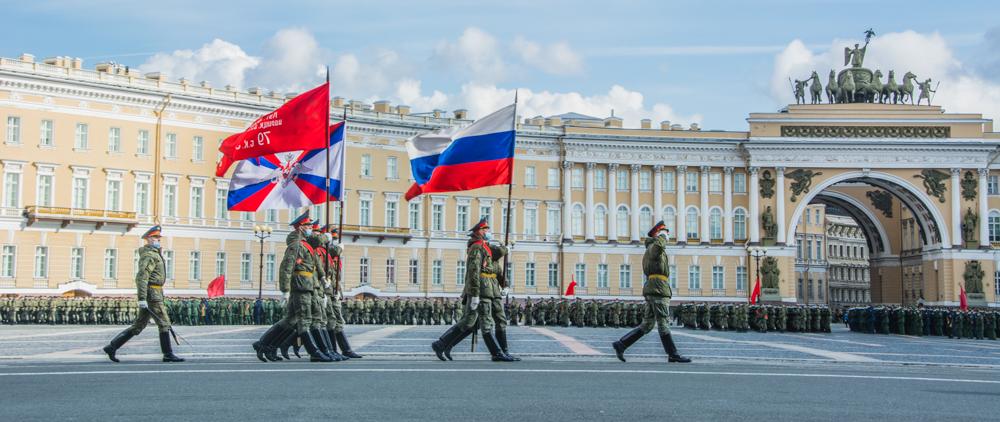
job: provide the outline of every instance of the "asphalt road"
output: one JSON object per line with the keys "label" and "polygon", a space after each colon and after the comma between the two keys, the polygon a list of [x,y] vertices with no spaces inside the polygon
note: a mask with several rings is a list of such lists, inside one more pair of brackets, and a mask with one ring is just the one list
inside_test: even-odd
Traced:
{"label": "asphalt road", "polygon": [[177,327],[192,345],[177,348],[190,361],[180,364],[159,364],[154,332],[145,332],[122,350],[120,364],[109,363],[97,350],[119,327],[0,327],[0,421],[56,420],[252,420],[298,418],[346,418],[352,420],[514,421],[531,420],[646,420],[676,418],[687,420],[751,419],[768,420],[996,420],[1000,412],[1000,342],[861,335],[840,330],[830,335],[747,334],[675,330],[681,351],[696,359],[692,364],[667,364],[653,335],[634,346],[628,364],[615,361],[608,343],[625,330],[560,328],[543,330],[514,328],[511,335],[512,348],[526,359],[519,363],[490,363],[480,344],[475,354],[469,353],[467,340],[453,363],[435,360],[426,344],[445,327],[351,327],[349,333],[365,359],[323,364],[301,361],[261,364],[250,353],[246,344],[263,329],[255,327]]}

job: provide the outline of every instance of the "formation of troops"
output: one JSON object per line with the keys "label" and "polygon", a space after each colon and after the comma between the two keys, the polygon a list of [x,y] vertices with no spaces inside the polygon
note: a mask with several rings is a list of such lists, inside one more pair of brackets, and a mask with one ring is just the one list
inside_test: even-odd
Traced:
{"label": "formation of troops", "polygon": [[846,322],[851,331],[874,334],[891,334],[921,336],[945,336],[958,339],[964,338],[981,340],[985,339],[996,340],[1000,335],[1000,311],[985,309],[977,309],[963,310],[952,308],[881,306],[869,306],[848,309]]}
{"label": "formation of troops", "polygon": [[753,331],[763,333],[770,332],[803,332],[826,333],[831,332],[832,315],[830,309],[825,306],[724,304],[685,304],[679,306],[675,314],[676,321],[685,328],[707,330],[729,330],[741,332]]}
{"label": "formation of troops", "polygon": [[[4,324],[42,324],[61,325],[65,324],[112,325],[130,324],[138,315],[139,309],[135,298],[51,297],[9,297],[0,299],[0,321]],[[257,300],[248,298],[193,298],[171,299],[167,298],[163,301],[167,314],[174,325],[236,325],[269,324],[281,318],[283,311],[278,300],[270,299]]]}

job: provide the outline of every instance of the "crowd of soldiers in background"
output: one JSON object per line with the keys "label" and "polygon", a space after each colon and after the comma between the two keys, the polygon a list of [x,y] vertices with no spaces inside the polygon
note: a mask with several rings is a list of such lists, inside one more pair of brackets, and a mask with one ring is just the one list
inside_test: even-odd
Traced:
{"label": "crowd of soldiers in background", "polygon": [[973,309],[965,311],[953,308],[910,307],[888,306],[854,307],[848,310],[846,322],[851,331],[875,334],[894,334],[920,336],[946,336],[950,338],[963,338],[996,340],[1000,335],[1000,311],[984,309],[980,310]]}
{"label": "crowd of soldiers in background", "polygon": [[[821,306],[775,306],[767,305],[686,303],[674,306],[672,312],[676,323],[692,329],[750,331],[830,332],[831,310]],[[0,297],[0,322],[7,324],[95,324],[118,325],[131,323],[139,310],[133,298],[99,297]],[[582,327],[635,327],[642,321],[642,301],[563,299],[529,299],[523,300],[515,299],[504,302],[510,325]],[[347,324],[420,325],[448,325],[461,318],[462,307],[457,299],[431,298],[353,298],[345,300],[343,310]],[[282,318],[285,308],[278,299],[223,298],[169,298],[165,303],[170,320],[177,325],[251,325],[272,324]]]}

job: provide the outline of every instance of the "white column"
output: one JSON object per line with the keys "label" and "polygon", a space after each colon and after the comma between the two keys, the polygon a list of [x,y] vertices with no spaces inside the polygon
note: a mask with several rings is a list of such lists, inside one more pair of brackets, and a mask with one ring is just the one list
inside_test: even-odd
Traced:
{"label": "white column", "polygon": [[952,236],[952,243],[954,246],[961,247],[962,243],[960,196],[960,169],[954,168],[951,171],[951,198]]}
{"label": "white column", "polygon": [[617,210],[618,206],[617,199],[617,176],[618,164],[614,163],[608,165],[608,212],[607,216],[608,224],[608,234],[609,242],[617,242],[618,238],[617,215]]}
{"label": "white column", "polygon": [[759,199],[759,188],[758,173],[759,169],[756,167],[751,167],[748,169],[750,178],[749,183],[749,190],[748,194],[749,200],[748,232],[750,243],[755,244],[760,244],[760,222]]}
{"label": "white column", "polygon": [[677,231],[676,238],[678,243],[686,243],[687,239],[686,224],[686,170],[687,166],[678,166],[676,178],[676,225],[675,230]]}
{"label": "white column", "polygon": [[987,177],[989,172],[987,168],[982,168],[977,170],[979,175],[978,184],[978,193],[979,237],[979,244],[981,249],[990,249],[990,244],[988,222],[988,218]]}
{"label": "white column", "polygon": [[639,173],[641,166],[633,164],[630,168],[631,172],[630,176],[631,182],[630,197],[631,219],[631,241],[636,242],[640,241],[641,235],[640,237],[641,230],[638,226],[639,220]]}
{"label": "white column", "polygon": [[654,172],[653,175],[654,181],[653,179],[654,217],[655,222],[661,221],[663,218],[662,210],[663,206],[662,201],[662,165],[657,165],[653,167]]}
{"label": "white column", "polygon": [[702,243],[706,244],[710,242],[709,220],[709,180],[710,166],[702,166],[700,169],[700,191],[700,238]]}
{"label": "white column", "polygon": [[724,167],[724,211],[723,209],[724,216],[723,228],[724,232],[724,243],[728,245],[734,243],[733,213],[732,204],[732,179],[733,167]]}
{"label": "white column", "polygon": [[593,219],[594,211],[594,163],[588,162],[586,163],[585,198],[585,237],[586,241],[591,242],[595,240],[594,231],[594,223]]}
{"label": "white column", "polygon": [[785,219],[785,200],[784,167],[776,167],[776,186],[775,190],[776,194],[776,213],[777,235],[776,244],[785,245],[786,220]]}
{"label": "white column", "polygon": [[562,213],[562,221],[563,225],[562,236],[564,240],[572,240],[572,209],[571,184],[572,162],[564,161],[562,164],[563,172]]}

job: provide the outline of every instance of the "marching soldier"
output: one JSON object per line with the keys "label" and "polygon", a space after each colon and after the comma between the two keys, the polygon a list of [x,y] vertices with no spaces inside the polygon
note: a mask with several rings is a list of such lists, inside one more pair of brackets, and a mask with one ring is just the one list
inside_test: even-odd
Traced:
{"label": "marching soldier", "polygon": [[660,339],[665,351],[668,355],[668,362],[690,362],[691,360],[679,354],[672,339],[669,326],[669,303],[672,293],[669,283],[669,263],[666,251],[667,239],[669,231],[661,220],[648,233],[645,241],[646,251],[643,258],[643,271],[647,278],[646,282],[643,288],[643,295],[646,301],[643,313],[642,324],[612,344],[618,358],[625,363],[624,352],[644,335],[653,329],[654,325],[658,328]]}
{"label": "marching soldier", "polygon": [[[327,333],[333,340],[331,351],[335,358],[339,356],[344,359],[364,357],[353,351],[344,333],[344,327],[345,321],[342,309],[342,258],[343,247],[341,243],[335,243],[335,240],[339,240],[339,230],[328,225],[325,229],[326,236],[325,251],[328,257],[329,269],[327,276],[329,280],[326,289],[329,300],[327,304],[327,322],[326,329]],[[337,349],[338,345],[340,349],[339,355]]]}
{"label": "marching soldier", "polygon": [[155,225],[145,232],[142,236],[146,244],[139,251],[139,264],[135,280],[137,291],[138,316],[130,327],[117,335],[111,341],[103,350],[112,362],[119,362],[115,353],[127,342],[143,330],[152,317],[158,328],[160,348],[163,356],[162,362],[181,362],[185,360],[173,354],[170,338],[171,325],[164,303],[163,285],[165,281],[165,263],[160,250],[161,230],[160,225]]}

